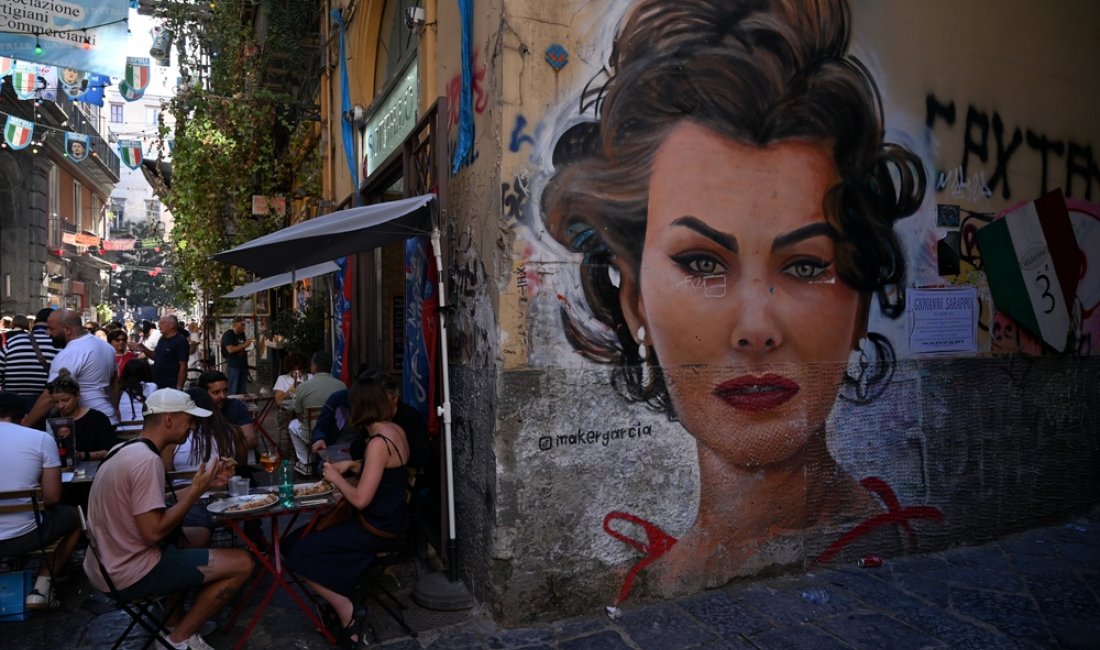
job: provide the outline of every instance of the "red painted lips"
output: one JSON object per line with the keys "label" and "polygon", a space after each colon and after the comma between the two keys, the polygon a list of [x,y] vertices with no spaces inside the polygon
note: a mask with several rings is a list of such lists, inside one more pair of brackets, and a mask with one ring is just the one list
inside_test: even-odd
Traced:
{"label": "red painted lips", "polygon": [[758,377],[747,375],[735,378],[722,383],[715,388],[714,394],[735,408],[743,411],[756,412],[777,408],[792,398],[801,389],[799,384],[784,377],[772,374],[768,374]]}

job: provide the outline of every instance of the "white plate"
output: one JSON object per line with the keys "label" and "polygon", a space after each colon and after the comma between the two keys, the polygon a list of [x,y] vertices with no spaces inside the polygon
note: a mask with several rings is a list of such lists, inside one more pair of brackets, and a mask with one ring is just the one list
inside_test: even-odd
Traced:
{"label": "white plate", "polygon": [[[214,514],[247,514],[263,510],[279,503],[277,496],[270,494],[261,494],[257,495],[249,495],[239,496],[213,502],[207,506],[207,510]],[[262,503],[262,505],[226,512],[230,508],[250,504],[259,504]]]}
{"label": "white plate", "polygon": [[[333,493],[333,485],[325,481],[319,481],[314,483],[295,485],[295,498],[305,498],[324,497]],[[313,488],[322,483],[325,485],[325,489],[320,491],[312,491],[308,493],[302,493],[309,488]]]}

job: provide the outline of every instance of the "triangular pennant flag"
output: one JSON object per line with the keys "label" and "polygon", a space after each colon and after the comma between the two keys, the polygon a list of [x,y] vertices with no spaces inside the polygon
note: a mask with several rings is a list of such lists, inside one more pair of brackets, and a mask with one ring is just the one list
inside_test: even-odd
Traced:
{"label": "triangular pennant flag", "polygon": [[11,73],[11,80],[13,88],[18,98],[24,100],[35,98],[39,87],[37,70],[37,66],[33,64],[17,61]]}
{"label": "triangular pennant flag", "polygon": [[1064,352],[1070,330],[1070,309],[1083,263],[1062,193],[1059,189],[1009,211],[1001,218],[981,228],[977,234],[979,248],[996,308],[1057,351]]}
{"label": "triangular pennant flag", "polygon": [[139,91],[143,92],[147,87],[150,81],[150,59],[147,57],[127,57],[126,70],[124,80],[128,87],[135,91]]}
{"label": "triangular pennant flag", "polygon": [[144,90],[136,90],[130,87],[126,80],[122,80],[119,84],[119,92],[126,101],[131,102],[141,99],[144,94]]}
{"label": "triangular pennant flag", "polygon": [[23,149],[31,142],[35,126],[33,122],[12,116],[8,116],[4,131],[4,139],[8,146],[14,149]]}
{"label": "triangular pennant flag", "polygon": [[89,143],[89,135],[71,132],[66,132],[65,137],[65,150],[66,154],[69,159],[79,163],[86,159],[90,148]]}
{"label": "triangular pennant flag", "polygon": [[132,169],[137,169],[141,164],[143,159],[142,150],[142,144],[140,140],[118,140],[118,147],[119,155],[123,164]]}

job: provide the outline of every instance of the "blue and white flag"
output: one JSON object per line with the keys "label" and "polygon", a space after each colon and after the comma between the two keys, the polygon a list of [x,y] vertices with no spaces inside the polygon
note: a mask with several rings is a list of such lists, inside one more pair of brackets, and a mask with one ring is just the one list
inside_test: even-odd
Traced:
{"label": "blue and white flag", "polygon": [[86,91],[88,82],[88,75],[86,72],[72,68],[61,68],[57,70],[57,77],[60,91],[71,99],[75,99]]}
{"label": "blue and white flag", "polygon": [[71,160],[78,163],[83,161],[87,158],[90,148],[89,136],[85,134],[70,132],[66,132],[65,137],[65,155]]}
{"label": "blue and white flag", "polygon": [[[126,21],[129,13],[129,2],[125,0],[67,0],[63,2],[16,2],[12,0],[1,0],[0,4],[4,17],[10,21],[7,31],[0,33],[0,55],[57,67],[67,67],[99,73],[107,76],[124,77],[126,58],[118,54],[125,53],[129,34]],[[12,13],[16,8],[22,12],[17,21]],[[17,29],[10,26],[17,23],[21,26]],[[36,48],[41,49],[41,54],[36,54]]]}
{"label": "blue and white flag", "polygon": [[83,93],[74,98],[77,101],[93,105],[102,107],[104,102],[104,88],[111,86],[111,81],[108,77],[96,74],[91,74],[87,81],[86,88]]}

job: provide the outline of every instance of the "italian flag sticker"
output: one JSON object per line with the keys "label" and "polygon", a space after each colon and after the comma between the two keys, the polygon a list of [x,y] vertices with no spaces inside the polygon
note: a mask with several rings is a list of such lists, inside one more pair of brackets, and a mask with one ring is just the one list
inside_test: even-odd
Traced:
{"label": "italian flag sticker", "polygon": [[1062,192],[1058,189],[1030,202],[1017,206],[977,232],[978,244],[996,308],[1058,352],[1065,350],[1071,326],[1070,309],[1083,268],[1084,260],[1075,237]]}

